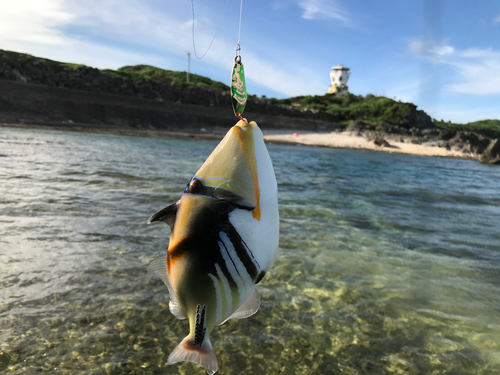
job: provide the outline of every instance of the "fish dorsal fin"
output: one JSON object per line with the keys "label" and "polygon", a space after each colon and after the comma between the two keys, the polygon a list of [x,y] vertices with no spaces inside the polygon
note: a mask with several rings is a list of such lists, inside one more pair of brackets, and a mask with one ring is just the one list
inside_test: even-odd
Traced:
{"label": "fish dorsal fin", "polygon": [[149,272],[154,274],[160,278],[161,278],[167,287],[170,295],[169,308],[171,312],[176,318],[181,320],[187,318],[183,313],[174,291],[170,282],[168,273],[167,268],[166,255],[160,254],[151,261],[147,268]]}
{"label": "fish dorsal fin", "polygon": [[231,314],[228,318],[219,324],[220,326],[226,322],[231,319],[240,319],[247,318],[255,314],[259,310],[260,304],[260,294],[255,286],[254,289],[243,303],[238,307],[236,311]]}
{"label": "fish dorsal fin", "polygon": [[150,224],[156,221],[162,221],[168,224],[171,230],[173,231],[177,212],[180,202],[180,200],[162,209],[154,214],[148,219],[147,224]]}

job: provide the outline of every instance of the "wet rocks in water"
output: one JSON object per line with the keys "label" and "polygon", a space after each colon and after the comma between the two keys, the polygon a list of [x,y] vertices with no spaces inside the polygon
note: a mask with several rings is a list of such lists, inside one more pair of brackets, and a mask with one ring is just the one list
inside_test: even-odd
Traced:
{"label": "wet rocks in water", "polygon": [[496,140],[492,140],[488,146],[484,151],[481,156],[479,160],[481,163],[488,164],[495,164],[500,165],[500,140],[498,139],[494,139]]}

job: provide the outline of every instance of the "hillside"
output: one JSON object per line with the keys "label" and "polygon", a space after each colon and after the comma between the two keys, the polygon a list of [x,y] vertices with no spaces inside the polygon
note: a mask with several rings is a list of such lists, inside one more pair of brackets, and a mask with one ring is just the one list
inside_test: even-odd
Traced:
{"label": "hillside", "polygon": [[[229,87],[225,84],[200,75],[190,74],[190,83],[186,82],[186,72],[172,71],[146,65],[125,66],[116,70],[91,68],[83,65],[55,61],[30,55],[0,50],[0,79],[5,79],[30,83],[104,93],[132,96],[160,101],[175,102],[214,107],[230,107]],[[247,107],[247,112],[331,122],[345,128],[350,120],[358,120],[373,125],[384,123],[408,129],[414,127],[422,129],[436,127],[450,131],[472,131],[489,138],[500,138],[500,120],[485,120],[462,124],[432,120],[424,111],[417,109],[416,105],[369,94],[364,96],[347,93],[342,95],[302,96],[285,99],[266,98],[250,95]]]}
{"label": "hillside", "polygon": [[338,96],[333,95],[313,96],[302,96],[286,99],[270,99],[268,100],[276,105],[287,106],[308,110],[325,112],[333,114],[337,116],[340,122],[347,124],[350,120],[358,120],[374,124],[380,122],[386,122],[393,125],[402,125],[414,122],[417,118],[421,118],[423,128],[433,127],[431,120],[424,111],[418,110],[414,104],[400,102],[384,97],[378,97],[371,95],[364,97],[360,95],[358,96],[350,93],[346,93]]}
{"label": "hillside", "polygon": [[434,121],[437,127],[449,130],[456,131],[468,131],[475,132],[484,136],[491,139],[500,138],[500,120],[494,119],[487,119],[468,123],[464,124],[458,124],[449,122],[439,121]]}
{"label": "hillside", "polygon": [[187,72],[175,71],[167,70],[147,65],[136,65],[134,66],[124,66],[116,71],[110,70],[101,70],[104,74],[118,75],[136,82],[139,78],[148,79],[158,83],[179,87],[199,87],[209,89],[224,90],[228,91],[230,87],[218,81],[214,81],[209,78],[195,74],[190,73],[189,78],[189,84],[186,80]]}
{"label": "hillside", "polygon": [[[171,86],[186,87],[201,87],[209,89],[224,90],[229,90],[228,86],[218,81],[214,81],[209,78],[195,74],[190,74],[190,82],[186,84],[186,72],[172,71],[145,65],[137,65],[135,66],[125,66],[117,70],[105,69],[95,69],[105,75],[122,78],[132,82],[136,82],[140,79],[147,79],[154,82]],[[10,69],[15,69],[19,72],[25,67],[30,65],[42,70],[56,74],[66,71],[74,71],[88,69],[94,69],[81,64],[61,62],[34,56],[29,54],[24,54],[15,52],[0,50],[0,78],[13,79],[23,79]],[[44,76],[39,74],[31,77],[24,77],[29,81],[36,81]]]}
{"label": "hillside", "polygon": [[[376,96],[369,94],[365,96],[357,96],[351,93],[347,93],[339,96],[328,95],[318,96],[302,96],[285,99],[266,99],[272,104],[286,107],[290,106],[299,109],[327,112],[336,115],[341,123],[347,124],[351,120],[358,120],[366,122],[373,125],[377,123],[384,122],[394,125],[403,125],[413,118],[418,117],[423,118],[427,115],[424,111],[418,110],[416,105],[398,101],[381,96]],[[491,139],[500,138],[500,120],[483,120],[464,124],[433,120],[431,124],[426,124],[430,127],[434,126],[451,131],[468,131],[475,132]]]}

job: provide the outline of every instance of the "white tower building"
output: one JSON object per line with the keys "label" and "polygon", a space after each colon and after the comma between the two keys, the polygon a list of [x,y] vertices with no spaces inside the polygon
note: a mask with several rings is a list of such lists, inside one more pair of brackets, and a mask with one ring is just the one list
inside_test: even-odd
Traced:
{"label": "white tower building", "polygon": [[330,74],[331,81],[331,85],[329,89],[328,94],[332,94],[340,92],[347,86],[347,82],[350,75],[349,69],[340,64],[341,65],[332,67]]}

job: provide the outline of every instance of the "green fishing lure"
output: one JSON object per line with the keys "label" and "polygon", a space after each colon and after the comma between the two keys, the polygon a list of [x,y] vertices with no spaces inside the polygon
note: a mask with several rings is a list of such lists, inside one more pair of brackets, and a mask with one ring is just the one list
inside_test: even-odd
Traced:
{"label": "green fishing lure", "polygon": [[245,78],[244,69],[243,65],[241,61],[241,56],[237,54],[233,68],[231,78],[231,89],[230,87],[231,95],[232,105],[235,116],[241,117],[246,105],[247,99],[247,94]]}

